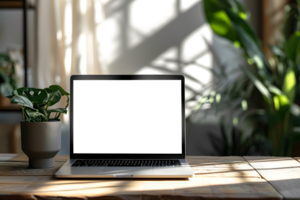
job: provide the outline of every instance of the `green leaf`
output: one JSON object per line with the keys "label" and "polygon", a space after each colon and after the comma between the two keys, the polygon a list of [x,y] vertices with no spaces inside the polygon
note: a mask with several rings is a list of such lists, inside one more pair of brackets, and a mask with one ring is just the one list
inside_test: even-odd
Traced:
{"label": "green leaf", "polygon": [[53,92],[54,91],[49,88],[44,88],[44,90],[47,94],[49,100],[50,96],[52,96]]}
{"label": "green leaf", "polygon": [[274,45],[270,45],[270,48],[274,56],[283,57],[285,57],[286,56],[284,51],[278,47]]}
{"label": "green leaf", "polygon": [[65,109],[67,109],[69,105],[69,101],[70,101],[69,95],[68,94],[67,99]]}
{"label": "green leaf", "polygon": [[47,102],[48,106],[50,106],[54,105],[58,102],[60,101],[62,95],[61,94],[59,90],[55,90],[57,91],[53,91],[53,93],[51,93],[49,97]]}
{"label": "green leaf", "polygon": [[71,95],[69,93],[64,90],[61,86],[57,85],[51,85],[49,88],[53,90],[59,90],[60,92],[63,96],[66,95]]}
{"label": "green leaf", "polygon": [[9,78],[10,79],[8,75],[2,71],[0,71],[0,79],[2,83],[5,82],[3,83],[8,82],[9,82]]}
{"label": "green leaf", "polygon": [[44,92],[45,91],[49,94],[53,93],[53,90],[49,88],[44,88]]}
{"label": "green leaf", "polygon": [[225,38],[233,42],[233,43],[237,42],[237,39],[230,20],[223,8],[219,0],[204,0],[204,8],[206,17],[209,24],[213,31],[220,36]]}
{"label": "green leaf", "polygon": [[284,95],[284,94],[280,89],[273,85],[269,84],[268,87],[269,91],[277,95]]}
{"label": "green leaf", "polygon": [[269,91],[263,83],[255,76],[246,68],[242,68],[245,73],[256,87],[260,92],[263,96],[267,102],[268,103],[270,104],[272,102],[272,98],[270,93],[269,92]]}
{"label": "green leaf", "polygon": [[285,49],[286,54],[288,58],[294,62],[294,64],[298,64],[300,61],[300,31],[296,31],[292,36],[290,36],[286,44]]}
{"label": "green leaf", "polygon": [[7,83],[2,83],[0,86],[0,91],[3,96],[6,96],[12,93],[13,89],[10,83],[6,82]]}
{"label": "green leaf", "polygon": [[293,102],[295,97],[296,89],[296,78],[295,73],[292,67],[290,67],[287,71],[287,72],[284,79],[283,88],[283,92],[291,102]]}
{"label": "green leaf", "polygon": [[284,95],[277,95],[273,97],[273,100],[275,108],[277,111],[283,108],[288,107],[288,108],[290,107],[290,103],[288,98]]}
{"label": "green leaf", "polygon": [[292,100],[291,102],[284,92],[280,90],[280,89],[273,85],[268,85],[268,88],[270,92],[271,92],[276,95],[273,97],[273,101],[275,109],[278,111],[280,110],[284,112],[279,113],[278,113],[279,115],[287,111],[291,108],[292,104]]}
{"label": "green leaf", "polygon": [[36,109],[25,109],[26,114],[32,119],[29,121],[34,121],[38,122],[42,121],[46,121],[46,120],[45,116]]}
{"label": "green leaf", "polygon": [[6,61],[10,61],[10,58],[8,54],[5,54],[1,53],[0,56],[0,62],[2,60]]}
{"label": "green leaf", "polygon": [[46,110],[44,106],[46,105],[37,105],[38,111],[44,115],[45,117],[45,121],[48,121],[48,118]]}
{"label": "green leaf", "polygon": [[236,0],[232,0],[231,3],[232,7],[234,7],[234,10],[240,17],[241,18],[245,20],[247,19],[247,15],[246,11],[242,5]]}
{"label": "green leaf", "polygon": [[46,92],[42,89],[30,88],[23,87],[15,90],[13,92],[14,95],[19,95],[23,96],[27,98],[34,104],[39,104],[37,105],[44,104],[46,102],[48,97]]}
{"label": "green leaf", "polygon": [[14,90],[13,93],[13,95],[16,95],[27,96],[25,92],[24,94],[24,92],[29,90],[29,88],[23,87],[24,88],[19,88]]}
{"label": "green leaf", "polygon": [[31,101],[27,98],[23,96],[18,95],[14,96],[11,100],[11,103],[21,105],[21,106],[33,108],[33,105]]}
{"label": "green leaf", "polygon": [[272,76],[272,72],[260,46],[260,44],[259,40],[252,29],[247,22],[242,19],[235,13],[228,8],[225,8],[226,12],[230,18],[231,20],[232,25],[234,29],[238,39],[241,45],[247,54],[255,63],[258,69],[258,72],[261,77],[268,82],[271,82]]}
{"label": "green leaf", "polygon": [[239,36],[235,29],[234,25],[237,26],[237,25],[243,30],[246,35],[250,37],[252,41],[254,41],[258,46],[260,42],[258,38],[255,33],[252,29],[248,22],[244,20],[236,13],[229,7],[225,7],[222,9],[224,9],[227,14],[227,15],[231,21],[233,29],[234,29],[235,35],[236,33],[238,40],[239,38]]}
{"label": "green leaf", "polygon": [[10,99],[11,101],[14,96],[12,95],[11,95],[10,96],[6,96],[6,98]]}
{"label": "green leaf", "polygon": [[48,113],[55,112],[67,114],[67,109],[65,108],[55,108],[57,109],[52,109],[47,111]]}

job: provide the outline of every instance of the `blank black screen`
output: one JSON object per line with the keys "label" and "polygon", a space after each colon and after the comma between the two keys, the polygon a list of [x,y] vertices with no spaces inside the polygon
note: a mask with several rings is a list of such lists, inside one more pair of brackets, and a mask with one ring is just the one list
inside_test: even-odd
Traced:
{"label": "blank black screen", "polygon": [[76,152],[103,153],[118,153],[141,154],[180,154],[179,111],[179,81],[76,81],[75,111],[76,139],[75,137]]}

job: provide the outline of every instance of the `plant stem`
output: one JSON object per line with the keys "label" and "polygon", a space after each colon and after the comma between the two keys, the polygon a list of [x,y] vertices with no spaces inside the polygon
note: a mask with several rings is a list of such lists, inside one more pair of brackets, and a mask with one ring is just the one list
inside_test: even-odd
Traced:
{"label": "plant stem", "polygon": [[69,94],[67,97],[67,104],[65,108],[67,109],[69,105]]}
{"label": "plant stem", "polygon": [[27,121],[25,119],[24,108],[22,105],[22,116],[24,121]]}
{"label": "plant stem", "polygon": [[48,121],[49,118],[46,111],[43,107],[38,107],[40,106],[36,105],[39,111],[43,114],[44,114],[46,122],[47,121]]}

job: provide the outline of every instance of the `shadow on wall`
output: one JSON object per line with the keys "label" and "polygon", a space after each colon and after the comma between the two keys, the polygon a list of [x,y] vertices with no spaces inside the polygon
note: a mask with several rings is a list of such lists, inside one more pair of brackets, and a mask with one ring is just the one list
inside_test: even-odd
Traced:
{"label": "shadow on wall", "polygon": [[[142,67],[152,65],[152,62],[161,55],[172,47],[176,48],[177,54],[174,58],[181,60],[182,56],[182,44],[186,38],[204,24],[204,19],[200,12],[200,8],[199,4],[196,4],[184,13],[178,13],[174,19],[160,29],[149,36],[144,38],[140,43],[132,48],[123,47],[119,57],[116,58],[113,62],[108,65],[109,72],[124,73],[137,73]],[[131,24],[128,22],[124,21],[123,26],[129,26],[123,28],[126,30],[122,30],[122,45],[128,44],[126,31]],[[182,69],[180,63],[172,73],[182,73]],[[122,8],[124,9],[123,13],[128,14],[128,11],[125,11],[129,7],[127,6]],[[124,15],[124,19],[128,19],[128,17]]]}

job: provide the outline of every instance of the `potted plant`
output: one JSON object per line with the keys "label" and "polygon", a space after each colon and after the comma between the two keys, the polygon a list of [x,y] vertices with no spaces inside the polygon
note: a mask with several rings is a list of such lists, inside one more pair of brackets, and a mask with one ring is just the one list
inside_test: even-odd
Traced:
{"label": "potted plant", "polygon": [[[23,120],[21,123],[21,141],[22,149],[29,158],[29,168],[49,168],[54,166],[54,157],[59,151],[61,147],[61,124],[59,118],[62,113],[66,115],[69,104],[69,93],[68,93],[58,85],[53,85],[48,88],[43,89],[29,88],[25,87],[14,90],[11,96],[6,96],[10,99],[11,103],[21,105],[22,110]],[[66,106],[63,108],[50,109],[50,105],[51,107],[60,101],[62,96],[67,96]]]}
{"label": "potted plant", "polygon": [[3,97],[9,95],[15,89],[17,84],[16,83],[15,64],[13,60],[11,59],[9,55],[5,54],[0,54],[0,105],[4,106],[8,106],[10,103],[10,101]]}

